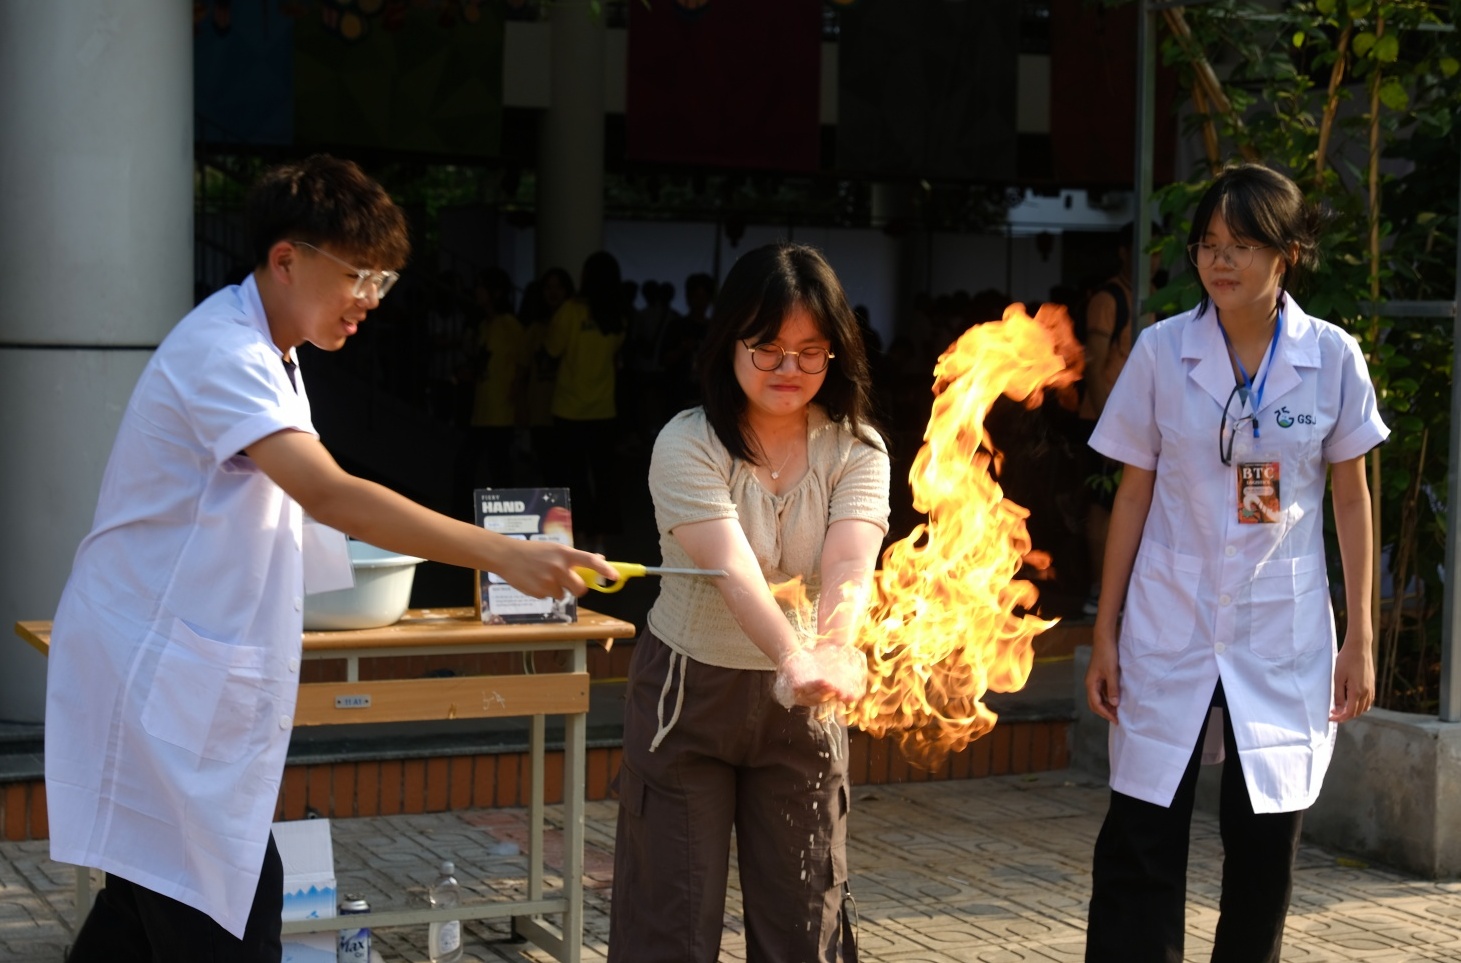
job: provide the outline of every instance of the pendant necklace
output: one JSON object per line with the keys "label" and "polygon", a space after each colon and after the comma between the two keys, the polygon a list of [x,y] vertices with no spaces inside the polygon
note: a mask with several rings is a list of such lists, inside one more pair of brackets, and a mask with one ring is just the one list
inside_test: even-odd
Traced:
{"label": "pendant necklace", "polygon": [[779,480],[780,475],[787,465],[795,453],[795,446],[777,469],[769,471],[771,480]]}

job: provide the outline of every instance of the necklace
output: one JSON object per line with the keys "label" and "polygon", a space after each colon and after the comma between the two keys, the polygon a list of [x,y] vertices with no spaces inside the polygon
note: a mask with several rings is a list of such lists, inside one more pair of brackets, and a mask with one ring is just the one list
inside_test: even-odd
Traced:
{"label": "necklace", "polygon": [[770,471],[770,478],[773,480],[778,480],[782,472],[795,454],[795,447],[786,457],[778,468]]}

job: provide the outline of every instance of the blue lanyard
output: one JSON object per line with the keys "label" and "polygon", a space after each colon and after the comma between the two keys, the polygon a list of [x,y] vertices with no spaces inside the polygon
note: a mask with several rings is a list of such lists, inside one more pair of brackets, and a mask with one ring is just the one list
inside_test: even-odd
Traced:
{"label": "blue lanyard", "polygon": [[1253,432],[1255,440],[1260,438],[1260,425],[1258,414],[1262,406],[1262,398],[1265,384],[1272,367],[1272,358],[1279,340],[1279,336],[1283,326],[1283,313],[1280,308],[1268,353],[1268,364],[1264,366],[1263,375],[1255,387],[1241,360],[1237,355],[1226,332],[1219,319],[1219,327],[1230,355],[1236,364],[1243,378],[1247,391],[1251,411],[1253,415]]}

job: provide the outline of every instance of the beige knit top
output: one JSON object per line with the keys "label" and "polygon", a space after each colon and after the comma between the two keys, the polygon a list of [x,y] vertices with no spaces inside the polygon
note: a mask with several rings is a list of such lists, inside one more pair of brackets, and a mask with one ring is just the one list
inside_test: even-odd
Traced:
{"label": "beige knit top", "polygon": [[[733,458],[717,438],[701,407],[682,412],[670,421],[656,439],[649,473],[664,566],[693,567],[693,562],[672,534],[676,526],[714,519],[737,518],[769,584],[803,577],[814,613],[820,583],[821,553],[828,525],[842,519],[863,519],[888,531],[890,462],[881,442],[872,432],[860,439],[842,422],[832,422],[818,405],[809,408],[807,451],[809,470],[793,488],[778,496],[763,487],[749,462]],[[701,663],[727,668],[769,670],[775,666],[740,629],[714,582],[705,578],[665,577],[647,620],[650,630],[670,648]],[[815,621],[800,631],[815,630]]]}

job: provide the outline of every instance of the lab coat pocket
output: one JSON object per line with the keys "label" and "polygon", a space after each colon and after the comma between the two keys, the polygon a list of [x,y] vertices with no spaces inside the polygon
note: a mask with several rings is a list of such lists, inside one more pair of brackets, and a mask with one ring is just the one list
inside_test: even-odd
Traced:
{"label": "lab coat pocket", "polygon": [[1148,544],[1143,546],[1134,564],[1125,605],[1122,635],[1135,655],[1151,652],[1175,652],[1186,648],[1192,640],[1196,623],[1196,601],[1202,579],[1203,561],[1199,557],[1180,554],[1158,544]]}
{"label": "lab coat pocket", "polygon": [[199,756],[226,764],[239,760],[249,749],[249,737],[259,716],[264,698],[263,675],[266,653],[263,647],[225,644],[199,635],[182,622],[175,619],[158,661],[156,672],[141,714],[142,725],[150,735]]}
{"label": "lab coat pocket", "polygon": [[1250,647],[1257,657],[1271,661],[1287,661],[1300,653],[1328,642],[1328,594],[1324,555],[1320,553],[1294,558],[1269,560],[1256,566],[1252,586],[1250,614]]}

